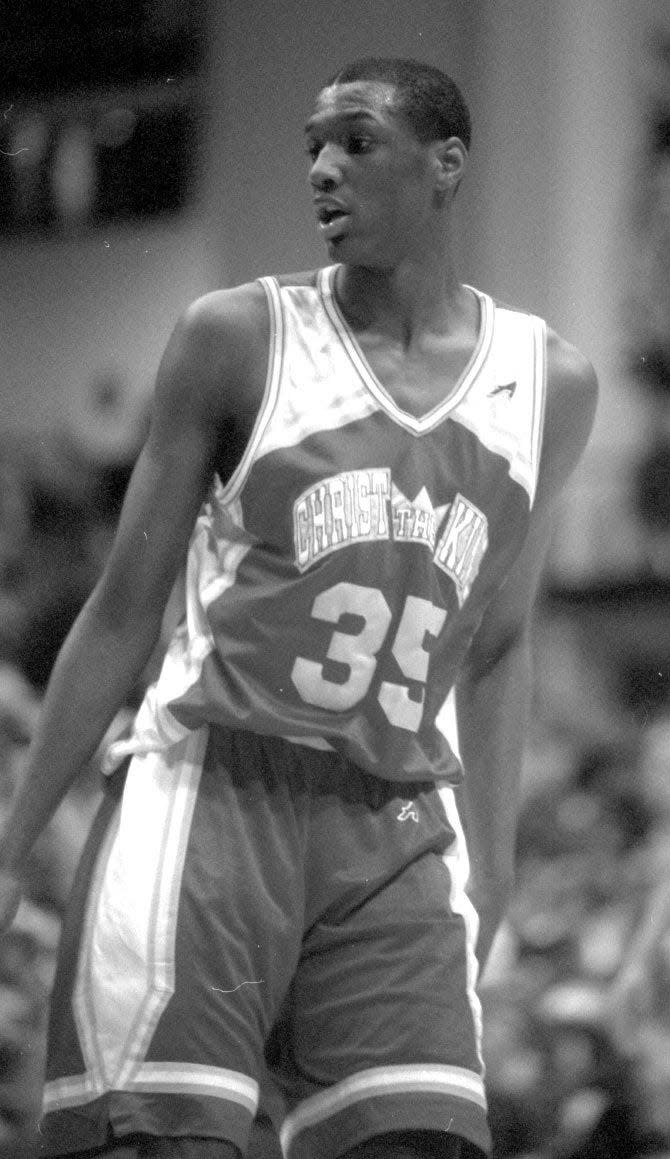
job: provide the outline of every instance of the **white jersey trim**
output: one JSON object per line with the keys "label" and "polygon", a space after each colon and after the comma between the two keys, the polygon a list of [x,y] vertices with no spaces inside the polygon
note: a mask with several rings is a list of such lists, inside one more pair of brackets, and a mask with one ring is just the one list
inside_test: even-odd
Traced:
{"label": "white jersey trim", "polygon": [[235,469],[226,483],[222,484],[218,497],[220,502],[228,504],[240,493],[255,459],[257,451],[277,406],[282,375],[285,345],[285,329],[279,289],[276,279],[269,276],[258,279],[265,292],[268,305],[270,328],[267,374],[263,397],[251,435]]}
{"label": "white jersey trim", "polygon": [[533,468],[530,492],[531,508],[534,503],[540,466],[544,433],[547,390],[547,330],[546,323],[541,319],[537,317],[533,333],[534,351],[534,404],[532,428],[532,452]]}
{"label": "white jersey trim", "polygon": [[335,296],[334,287],[338,266],[331,266],[319,272],[318,285],[327,315],[360,378],[377,402],[394,421],[413,434],[422,435],[438,427],[464,397],[477,378],[488,356],[493,336],[495,307],[491,298],[473,287],[466,286],[477,298],[480,309],[480,326],[475,348],[455,387],[443,401],[422,416],[415,416],[399,407],[374,373],[355,336],[343,315]]}
{"label": "white jersey trim", "polygon": [[[332,333],[322,297],[316,285],[283,286],[277,278],[261,279],[281,320],[284,354],[277,397],[272,414],[272,422],[265,424],[255,445],[255,461],[276,451],[292,447],[325,430],[335,430],[368,417],[380,409],[380,405],[358,375],[352,373],[352,366],[346,350],[336,333]],[[276,347],[272,355],[276,365],[282,355]],[[324,349],[324,335],[335,340]]]}
{"label": "white jersey trim", "polygon": [[[491,359],[474,388],[453,410],[451,417],[474,435],[485,448],[507,460],[509,476],[525,490],[532,506],[535,496],[543,431],[546,388],[546,324],[538,317],[496,307],[496,327]],[[515,374],[515,379],[505,386],[505,374]],[[514,395],[499,394],[512,388]]]}

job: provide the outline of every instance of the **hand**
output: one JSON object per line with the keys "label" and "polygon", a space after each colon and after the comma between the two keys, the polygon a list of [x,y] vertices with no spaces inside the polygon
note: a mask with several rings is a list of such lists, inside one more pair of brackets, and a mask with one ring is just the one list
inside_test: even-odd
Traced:
{"label": "hand", "polygon": [[22,896],[22,886],[18,879],[10,874],[0,871],[0,934],[8,930],[15,918]]}

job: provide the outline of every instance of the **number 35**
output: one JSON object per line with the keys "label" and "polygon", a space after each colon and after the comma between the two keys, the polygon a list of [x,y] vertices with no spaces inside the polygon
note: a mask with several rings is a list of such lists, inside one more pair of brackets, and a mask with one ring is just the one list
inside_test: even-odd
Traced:
{"label": "number 35", "polygon": [[[311,613],[313,618],[337,625],[346,613],[362,618],[363,626],[355,633],[333,630],[326,658],[347,665],[349,675],[342,684],[326,679],[322,663],[301,657],[295,660],[290,676],[302,699],[309,704],[336,711],[350,710],[365,697],[371,685],[377,665],[376,658],[386,639],[393,614],[380,589],[340,582],[319,595],[314,602]],[[426,634],[437,637],[446,619],[446,611],[427,600],[409,595],[406,600],[391,651],[403,675],[409,680],[425,684],[428,675],[429,653],[425,646]],[[378,693],[378,701],[391,724],[413,732],[418,731],[423,713],[423,693],[420,701],[411,699],[406,685],[382,681]]]}

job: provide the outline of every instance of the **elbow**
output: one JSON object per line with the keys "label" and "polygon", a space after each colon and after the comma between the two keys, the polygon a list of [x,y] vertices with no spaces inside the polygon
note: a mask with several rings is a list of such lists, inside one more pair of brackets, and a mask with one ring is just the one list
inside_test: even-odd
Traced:
{"label": "elbow", "polygon": [[160,632],[162,620],[162,605],[156,600],[142,597],[141,589],[126,580],[103,574],[90,597],[84,612],[102,637],[133,641],[140,650],[152,647]]}

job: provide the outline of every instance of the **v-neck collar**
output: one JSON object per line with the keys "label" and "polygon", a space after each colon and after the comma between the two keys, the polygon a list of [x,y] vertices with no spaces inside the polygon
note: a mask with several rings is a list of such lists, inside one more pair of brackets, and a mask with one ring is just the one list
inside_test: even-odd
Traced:
{"label": "v-neck collar", "polygon": [[417,416],[402,409],[377,377],[341,309],[335,295],[335,279],[339,265],[335,265],[319,270],[318,288],[327,314],[345,350],[364,385],[388,414],[399,424],[417,434],[422,434],[439,425],[464,397],[479,373],[490,349],[492,340],[495,307],[492,298],[473,287],[467,286],[477,297],[480,308],[480,318],[479,331],[473,352],[456,385],[446,398],[423,415]]}

